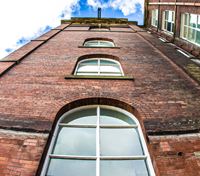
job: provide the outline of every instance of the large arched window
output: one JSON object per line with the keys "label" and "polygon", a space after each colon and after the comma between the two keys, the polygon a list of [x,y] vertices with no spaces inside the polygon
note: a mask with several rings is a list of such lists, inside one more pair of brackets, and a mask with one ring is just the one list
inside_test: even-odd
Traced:
{"label": "large arched window", "polygon": [[140,126],[136,118],[128,112],[124,110],[109,106],[96,105],[92,106],[87,106],[75,109],[63,115],[59,120],[53,136],[43,170],[41,175],[52,176],[151,176],[155,175],[151,163],[150,159]]}
{"label": "large arched window", "polygon": [[92,39],[85,41],[84,44],[85,47],[115,47],[114,43],[111,41],[100,39]]}
{"label": "large arched window", "polygon": [[78,63],[75,71],[75,75],[94,75],[111,76],[123,76],[123,73],[119,62],[112,59],[104,58],[91,58],[89,59],[85,59],[79,62]]}

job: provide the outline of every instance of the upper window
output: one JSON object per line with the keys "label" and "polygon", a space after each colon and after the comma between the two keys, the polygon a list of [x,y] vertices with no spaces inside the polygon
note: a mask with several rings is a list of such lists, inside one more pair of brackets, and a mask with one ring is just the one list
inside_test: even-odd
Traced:
{"label": "upper window", "polygon": [[157,27],[158,25],[158,9],[154,9],[156,10],[152,10],[152,14],[151,25]]}
{"label": "upper window", "polygon": [[137,176],[155,176],[143,135],[139,124],[136,118],[128,112],[118,108],[107,106],[98,106],[88,106],[75,109],[63,115],[60,119],[56,127],[41,176],[54,176]]}
{"label": "upper window", "polygon": [[173,11],[164,11],[163,14],[163,23],[162,28],[165,32],[166,31],[170,33],[173,33],[174,31],[174,24],[175,12]]}
{"label": "upper window", "polygon": [[87,40],[84,44],[84,46],[89,47],[115,47],[114,43],[111,41],[99,39],[89,39],[91,40]]}
{"label": "upper window", "polygon": [[191,14],[185,13],[187,14],[182,14],[181,17],[181,37],[195,44],[200,45],[200,15],[195,14]]}
{"label": "upper window", "polygon": [[123,76],[123,73],[120,65],[119,62],[111,59],[105,58],[91,58],[89,59],[85,59],[81,61],[77,64],[77,67],[75,71],[75,75],[94,75],[111,76]]}
{"label": "upper window", "polygon": [[110,29],[110,28],[106,26],[102,26],[100,23],[98,26],[91,26],[89,29],[89,30],[94,31],[109,31]]}

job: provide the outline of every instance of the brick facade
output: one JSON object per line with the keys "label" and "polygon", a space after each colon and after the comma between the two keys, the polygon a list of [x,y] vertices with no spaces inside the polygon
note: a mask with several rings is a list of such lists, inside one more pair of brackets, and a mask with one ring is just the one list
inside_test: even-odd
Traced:
{"label": "brick facade", "polygon": [[[3,73],[0,78],[0,126],[1,130],[0,135],[0,175],[15,176],[32,176],[40,173],[45,156],[56,122],[63,114],[71,109],[85,105],[98,104],[110,105],[122,108],[134,114],[141,124],[156,174],[161,175],[199,175],[200,159],[196,156],[200,150],[199,126],[200,122],[199,118],[200,114],[199,104],[200,102],[200,92],[199,81],[190,76],[162,51],[166,49],[156,37],[142,29],[134,25],[119,26],[111,27],[109,32],[104,32],[88,31],[89,26],[67,26],[70,24],[62,24],[62,25],[26,45],[20,49],[3,59],[0,63],[1,72]],[[71,76],[78,60],[83,56],[88,54],[107,55],[115,56],[121,64],[125,76],[135,79],[122,80],[114,79],[66,79],[67,76]],[[81,47],[87,38],[107,38],[113,40],[117,47],[115,48],[89,48]],[[188,137],[181,134],[193,133]],[[167,49],[173,51],[173,47]]]}
{"label": "brick facade", "polygon": [[[189,52],[195,56],[196,57],[200,58],[200,47],[197,45],[193,44],[190,42],[181,38],[180,30],[181,26],[181,14],[186,13],[196,14],[200,14],[200,3],[194,0],[149,0],[147,4],[148,14],[146,18],[146,26],[151,29],[153,30],[159,35],[165,38],[170,42],[174,43],[178,46]],[[163,20],[163,12],[166,10],[170,10],[175,12],[176,13],[175,18],[175,30],[174,34],[170,34],[165,32],[162,30]],[[159,23],[158,27],[155,27],[151,25],[151,11],[155,9],[158,9],[159,18]]]}

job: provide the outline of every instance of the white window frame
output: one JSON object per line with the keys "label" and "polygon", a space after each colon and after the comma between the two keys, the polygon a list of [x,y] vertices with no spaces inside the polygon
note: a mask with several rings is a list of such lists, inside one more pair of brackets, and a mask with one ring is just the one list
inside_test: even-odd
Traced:
{"label": "white window frame", "polygon": [[[75,70],[74,75],[89,75],[94,76],[92,75],[97,76],[124,76],[124,75],[121,65],[118,61],[112,59],[104,58],[89,58],[91,59],[86,59],[82,60],[79,62],[78,62]],[[81,72],[78,72],[78,70],[79,66],[82,62],[87,61],[89,60],[97,60],[98,62],[98,66],[97,64],[98,68],[97,73],[91,74],[87,74],[88,72],[83,73],[85,72],[82,73],[84,74],[76,74]],[[114,72],[105,72],[101,73],[100,70],[100,66],[101,68],[100,64],[100,60],[105,60],[110,61],[118,65],[120,70],[120,73],[115,74]]]}
{"label": "white window frame", "polygon": [[[190,16],[191,14],[193,15],[197,15],[197,21],[196,25],[198,25],[198,19],[200,22],[200,14],[185,13],[182,13],[181,16],[181,26],[180,37],[185,40],[191,42],[189,43],[196,44],[194,45],[200,46],[200,44],[198,43],[190,40],[188,35],[189,35],[188,31],[190,30],[188,29],[191,29],[195,31],[199,31],[200,33],[200,29],[196,27],[196,28],[189,25],[190,22]],[[185,23],[186,18],[185,20],[186,17],[188,19],[187,24],[188,22],[188,25],[186,24]],[[186,27],[186,37],[184,37],[185,29]],[[196,37],[197,32],[195,35],[195,40],[196,42],[197,35]]]}
{"label": "white window frame", "polygon": [[[89,40],[84,42],[84,46],[87,47],[106,47],[104,48],[109,47],[115,47],[114,43],[112,41],[104,40],[98,39],[100,40],[96,39],[94,40]],[[103,42],[111,44],[111,46],[105,46],[101,45],[101,42]],[[96,42],[96,45],[95,43],[92,45],[89,43],[92,42]],[[87,46],[88,43],[89,46]]]}
{"label": "white window frame", "polygon": [[[174,34],[174,30],[175,20],[174,22],[175,18],[175,11],[169,10],[165,10],[164,12],[163,10],[162,23],[162,30],[167,33],[170,34]],[[168,28],[167,27],[168,23],[172,23],[174,25],[171,25],[171,27],[170,31],[166,29]],[[172,13],[172,19],[169,19],[169,15],[170,16],[169,14],[167,18],[167,13],[170,14],[168,13]]]}
{"label": "white window frame", "polygon": [[153,9],[155,10],[152,10],[151,14],[152,16],[151,21],[151,25],[155,27],[158,27],[158,9]]}
{"label": "white window frame", "polygon": [[[155,173],[153,167],[148,150],[146,144],[142,130],[139,122],[136,117],[132,114],[123,109],[111,106],[105,105],[87,105],[89,106],[85,106],[73,109],[74,110],[69,111],[62,115],[58,122],[57,122],[55,130],[53,135],[51,141],[43,167],[42,171],[40,176],[45,176],[47,171],[50,160],[53,157],[51,153],[55,144],[59,130],[59,126],[62,125],[68,126],[65,124],[60,123],[66,116],[79,110],[82,110],[92,108],[97,108],[97,124],[95,125],[88,124],[80,125],[69,125],[70,127],[74,126],[75,127],[85,127],[96,128],[96,152],[97,150],[96,156],[72,156],[61,156],[55,155],[54,158],[73,159],[71,158],[75,159],[96,160],[96,176],[100,176],[100,159],[105,160],[144,160],[146,161],[147,171],[149,175],[150,176],[155,176]],[[103,127],[104,128],[110,127],[109,128],[117,128],[121,127],[122,128],[137,128],[139,137],[144,154],[145,155],[139,156],[100,156],[100,150],[99,146],[100,144],[99,129]],[[135,125],[126,125],[128,126],[120,125],[100,125],[100,120],[99,122],[100,114],[100,108],[105,108],[116,111],[120,112],[130,117],[135,123]]]}

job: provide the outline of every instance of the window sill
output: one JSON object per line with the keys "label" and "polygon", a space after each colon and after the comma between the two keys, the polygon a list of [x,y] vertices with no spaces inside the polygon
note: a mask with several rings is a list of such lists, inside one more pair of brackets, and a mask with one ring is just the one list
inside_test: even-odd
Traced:
{"label": "window sill", "polygon": [[94,46],[78,46],[78,48],[102,48],[106,49],[104,48],[113,49],[120,49],[120,47],[102,47],[96,46],[98,47]]}
{"label": "window sill", "polygon": [[134,78],[129,76],[99,76],[93,75],[95,76],[91,75],[68,75],[64,77],[66,78],[64,79],[95,79],[110,80],[129,80],[134,81]]}

